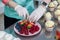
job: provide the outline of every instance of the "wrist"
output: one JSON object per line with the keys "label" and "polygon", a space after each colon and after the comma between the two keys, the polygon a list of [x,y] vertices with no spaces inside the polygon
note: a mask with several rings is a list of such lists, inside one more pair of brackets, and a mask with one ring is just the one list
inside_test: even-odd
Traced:
{"label": "wrist", "polygon": [[17,9],[21,9],[23,7],[19,5],[16,5],[14,9],[17,10]]}
{"label": "wrist", "polygon": [[42,6],[47,8],[48,6],[49,5],[45,2],[42,2],[41,6],[42,4]]}
{"label": "wrist", "polygon": [[8,2],[8,6],[14,8],[18,5],[18,4],[11,0]]}

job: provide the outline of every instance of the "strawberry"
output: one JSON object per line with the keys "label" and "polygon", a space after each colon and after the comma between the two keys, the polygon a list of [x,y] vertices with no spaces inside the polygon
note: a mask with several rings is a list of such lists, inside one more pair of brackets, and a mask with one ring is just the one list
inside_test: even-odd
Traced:
{"label": "strawberry", "polygon": [[22,25],[20,33],[23,34],[24,32],[24,27]]}
{"label": "strawberry", "polygon": [[29,32],[33,34],[34,32],[35,34],[35,30],[34,27],[31,27],[29,31]]}
{"label": "strawberry", "polygon": [[38,25],[35,26],[35,31],[38,31],[39,29]]}
{"label": "strawberry", "polygon": [[25,35],[29,35],[28,29],[25,29]]}
{"label": "strawberry", "polygon": [[23,28],[20,32],[20,34],[23,34]]}
{"label": "strawberry", "polygon": [[56,30],[56,35],[60,37],[60,32]]}
{"label": "strawberry", "polygon": [[21,26],[21,30],[20,33],[22,34],[29,35],[29,31],[32,35],[33,34],[40,29],[39,28],[37,25],[36,26],[34,22],[30,22],[26,20],[21,21],[23,22],[19,22],[20,26]]}
{"label": "strawberry", "polygon": [[60,38],[58,39],[59,40],[60,40]]}
{"label": "strawberry", "polygon": [[29,33],[28,30],[26,26],[25,26],[21,29],[23,29],[23,33],[26,35],[30,34]]}

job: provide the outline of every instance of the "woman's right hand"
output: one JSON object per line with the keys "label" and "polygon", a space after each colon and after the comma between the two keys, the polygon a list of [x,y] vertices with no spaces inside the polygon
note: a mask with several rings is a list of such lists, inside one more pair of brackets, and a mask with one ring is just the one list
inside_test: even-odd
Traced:
{"label": "woman's right hand", "polygon": [[23,18],[26,19],[29,17],[29,13],[28,13],[27,9],[19,5],[18,4],[15,8],[15,9],[19,16],[25,17]]}

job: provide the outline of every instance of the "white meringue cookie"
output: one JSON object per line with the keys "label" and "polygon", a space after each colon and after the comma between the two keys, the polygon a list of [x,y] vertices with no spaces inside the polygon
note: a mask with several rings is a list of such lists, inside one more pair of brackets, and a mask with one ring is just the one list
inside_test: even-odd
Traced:
{"label": "white meringue cookie", "polygon": [[16,38],[13,40],[20,40],[22,39]]}
{"label": "white meringue cookie", "polygon": [[4,37],[6,33],[7,32],[1,31],[0,32],[0,39]]}

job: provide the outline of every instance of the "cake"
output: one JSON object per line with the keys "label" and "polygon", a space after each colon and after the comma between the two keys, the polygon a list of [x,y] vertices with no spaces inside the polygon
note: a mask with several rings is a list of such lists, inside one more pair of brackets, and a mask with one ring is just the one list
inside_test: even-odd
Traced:
{"label": "cake", "polygon": [[13,40],[13,36],[10,34],[6,34],[4,38],[4,40]]}
{"label": "cake", "polygon": [[12,39],[15,40],[20,40],[22,39],[16,38]]}
{"label": "cake", "polygon": [[51,20],[52,18],[52,16],[50,12],[46,12],[48,13],[45,13],[45,18],[46,22],[47,20]]}
{"label": "cake", "polygon": [[60,5],[58,5],[57,9],[60,10]]}
{"label": "cake", "polygon": [[30,34],[28,33],[33,34],[39,30],[39,28],[37,24],[36,26],[34,22],[30,22],[26,20],[24,20],[22,21],[17,23],[15,27],[18,31],[20,34],[28,35]]}
{"label": "cake", "polygon": [[54,27],[54,22],[52,21],[46,21],[45,26],[47,31],[52,31]]}
{"label": "cake", "polygon": [[55,5],[52,1],[48,6],[49,6],[49,10],[52,11],[54,11],[55,7]]}
{"label": "cake", "polygon": [[0,39],[1,39],[5,36],[6,32],[2,31],[0,31]]}
{"label": "cake", "polygon": [[57,8],[58,2],[57,1],[53,1],[53,2]]}
{"label": "cake", "polygon": [[55,18],[59,18],[57,17],[60,16],[60,10],[57,10],[54,12]]}
{"label": "cake", "polygon": [[57,1],[60,5],[60,0],[58,0]]}
{"label": "cake", "polygon": [[58,16],[58,22],[60,25],[60,16]]}

